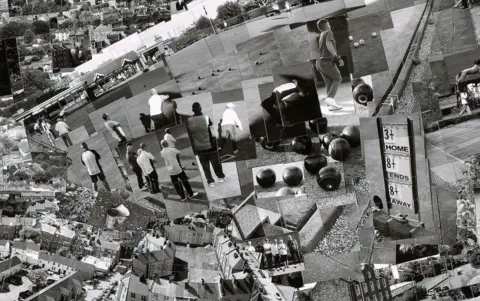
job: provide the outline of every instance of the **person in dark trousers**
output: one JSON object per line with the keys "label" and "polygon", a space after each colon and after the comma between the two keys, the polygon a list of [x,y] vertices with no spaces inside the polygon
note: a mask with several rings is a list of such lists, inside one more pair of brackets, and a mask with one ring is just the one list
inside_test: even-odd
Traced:
{"label": "person in dark trousers", "polygon": [[169,95],[159,95],[156,89],[152,88],[150,91],[151,96],[148,101],[150,110],[150,117],[154,124],[155,130],[157,130],[168,125],[169,121],[164,112],[164,104],[165,100],[169,99]]}
{"label": "person in dark trousers", "polygon": [[243,131],[243,127],[241,122],[239,119],[237,114],[234,109],[235,105],[232,103],[227,103],[225,111],[223,113],[221,122],[219,127],[220,127],[219,151],[221,151],[224,145],[227,140],[231,141],[232,149],[234,154],[238,154],[238,150],[236,136],[237,127],[241,131]]}
{"label": "person in dark trousers", "polygon": [[146,185],[143,177],[143,173],[142,170],[137,161],[137,155],[131,143],[127,143],[127,151],[126,155],[128,163],[129,163],[130,167],[135,174],[137,178],[138,185],[140,189],[140,190],[144,189]]}
{"label": "person in dark trousers", "polygon": [[198,192],[193,192],[190,184],[181,164],[180,157],[180,151],[174,147],[170,147],[168,141],[162,139],[161,144],[162,148],[161,155],[164,160],[170,177],[175,189],[177,193],[180,197],[182,201],[188,200],[185,194],[184,187],[190,199],[198,195]]}
{"label": "person in dark trousers", "polygon": [[69,136],[69,133],[70,129],[66,122],[62,119],[59,118],[55,126],[55,131],[57,131],[59,137],[60,136],[61,137],[65,144],[67,148],[71,146],[73,146],[73,144]]}
{"label": "person in dark trousers", "polygon": [[88,145],[84,141],[81,145],[84,151],[81,156],[82,163],[85,165],[91,178],[93,190],[98,191],[97,183],[99,179],[103,183],[106,190],[110,191],[110,187],[107,181],[100,162],[101,156],[94,150],[89,149]]}
{"label": "person in dark trousers", "polygon": [[215,180],[213,179],[210,167],[211,165],[217,177],[219,182],[224,182],[226,179],[219,157],[216,140],[211,131],[211,127],[213,124],[209,117],[203,115],[201,105],[196,101],[192,106],[193,116],[188,118],[187,124],[188,124],[187,128],[193,143],[192,147],[198,156],[207,181],[210,187],[214,187]]}
{"label": "person in dark trousers", "polygon": [[264,252],[264,254],[266,258],[266,264],[269,270],[273,269],[272,268],[272,246],[270,243],[268,238],[265,238],[263,246]]}
{"label": "person in dark trousers", "polygon": [[342,80],[341,74],[337,66],[343,66],[344,62],[338,54],[337,52],[335,39],[328,20],[324,19],[318,21],[317,26],[321,33],[318,41],[319,45],[320,56],[316,63],[316,67],[323,78],[325,83],[327,96],[325,100],[328,110],[338,110],[343,108],[339,105],[335,102],[335,97]]}
{"label": "person in dark trousers", "polygon": [[159,184],[158,175],[152,163],[155,163],[156,161],[155,157],[151,153],[146,151],[148,144],[142,143],[139,150],[137,152],[138,157],[137,160],[138,165],[141,167],[142,171],[146,178],[149,184],[150,193],[155,194],[161,192]]}
{"label": "person in dark trousers", "polygon": [[299,247],[298,242],[294,239],[293,239],[291,235],[289,235],[287,244],[291,259],[293,264],[298,263],[300,263],[301,259],[300,260]]}
{"label": "person in dark trousers", "polygon": [[146,134],[151,132],[151,120],[148,116],[143,113],[140,113],[139,116],[139,118],[141,122],[145,129]]}

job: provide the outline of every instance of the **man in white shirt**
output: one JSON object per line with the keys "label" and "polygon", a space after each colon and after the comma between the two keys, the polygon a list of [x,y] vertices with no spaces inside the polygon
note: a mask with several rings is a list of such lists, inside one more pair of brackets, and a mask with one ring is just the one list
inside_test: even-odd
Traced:
{"label": "man in white shirt", "polygon": [[235,105],[232,103],[227,103],[226,108],[222,116],[221,127],[221,135],[219,143],[219,150],[222,150],[226,140],[230,140],[231,142],[233,153],[236,154],[238,153],[238,150],[236,138],[236,130],[238,127],[240,131],[243,131],[243,127],[241,122],[238,117],[237,113],[234,111]]}
{"label": "man in white shirt", "polygon": [[156,161],[154,157],[151,153],[146,151],[147,144],[141,142],[140,148],[138,152],[139,154],[137,159],[137,163],[138,163],[149,184],[150,192],[151,194],[155,194],[161,192],[159,185],[158,175],[154,167],[154,164]]}
{"label": "man in white shirt", "polygon": [[64,142],[67,148],[73,145],[73,144],[69,136],[69,132],[70,130],[69,126],[65,123],[63,119],[59,118],[55,126],[55,130],[62,139]]}
{"label": "man in white shirt", "polygon": [[170,97],[167,95],[158,95],[158,94],[157,90],[153,88],[150,91],[151,96],[148,101],[150,109],[150,117],[153,122],[154,122],[155,130],[157,130],[167,125],[168,124],[168,120],[166,116],[163,112],[163,107],[164,101],[168,99]]}
{"label": "man in white shirt", "polygon": [[272,246],[270,243],[268,238],[265,238],[263,246],[264,252],[266,258],[266,262],[268,266],[268,269],[271,270],[272,268],[272,252],[271,248]]}
{"label": "man in white shirt", "polygon": [[81,156],[82,162],[86,167],[91,179],[94,192],[99,190],[97,184],[99,178],[103,183],[106,190],[110,191],[110,187],[107,181],[99,160],[101,159],[101,156],[94,150],[89,149],[87,144],[84,141],[81,145],[84,150]]}
{"label": "man in white shirt", "polygon": [[174,186],[176,191],[183,201],[187,200],[184,189],[186,190],[190,198],[192,198],[198,195],[198,191],[194,193],[188,181],[188,177],[185,173],[181,165],[180,158],[180,151],[175,148],[169,147],[169,143],[165,140],[162,140],[161,143],[162,148],[161,155],[165,162],[169,175]]}
{"label": "man in white shirt", "polygon": [[104,119],[104,124],[107,130],[111,133],[112,137],[120,143],[127,142],[124,131],[123,130],[120,123],[115,121],[111,120],[108,114],[104,113],[102,116],[103,121]]}
{"label": "man in white shirt", "polygon": [[170,130],[168,127],[165,131],[164,140],[166,140],[168,142],[168,146],[171,148],[175,148],[176,139],[171,135]]}
{"label": "man in white shirt", "polygon": [[255,247],[253,246],[251,241],[248,241],[248,246],[246,247],[246,251],[253,252],[251,253],[255,252]]}

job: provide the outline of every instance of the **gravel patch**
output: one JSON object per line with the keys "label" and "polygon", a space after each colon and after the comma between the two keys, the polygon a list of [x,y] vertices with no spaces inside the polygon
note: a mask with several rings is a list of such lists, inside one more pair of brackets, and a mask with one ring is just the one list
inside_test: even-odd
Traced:
{"label": "gravel patch", "polygon": [[[435,34],[435,25],[437,18],[438,13],[431,13],[430,19],[434,21],[434,24],[428,24],[423,37],[418,55],[421,63],[418,65],[414,65],[411,72],[406,84],[401,101],[399,101],[398,106],[395,113],[397,115],[409,115],[412,111],[414,107],[415,103],[415,96],[413,92],[412,83],[426,80],[428,76],[429,65],[428,58],[430,53],[431,47],[432,42]],[[434,6],[438,6],[439,2],[438,1],[434,3]],[[422,22],[428,22],[426,19]]]}
{"label": "gravel patch", "polygon": [[93,207],[96,201],[98,193],[90,189],[72,183],[68,183],[66,187],[66,193],[59,193],[55,196],[58,200],[59,211],[56,213],[57,217],[70,220],[79,222],[86,223],[90,215],[90,211]]}

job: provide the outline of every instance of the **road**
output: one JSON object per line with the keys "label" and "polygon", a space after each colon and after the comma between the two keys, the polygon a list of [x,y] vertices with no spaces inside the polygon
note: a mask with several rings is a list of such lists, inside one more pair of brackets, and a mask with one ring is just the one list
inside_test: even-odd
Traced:
{"label": "road", "polygon": [[[432,288],[443,280],[447,279],[438,286],[442,287],[447,286],[451,289],[459,288],[468,284],[475,284],[469,281],[480,275],[480,270],[474,269],[469,263],[459,267],[444,274],[439,275],[435,277],[427,278],[417,283],[417,286],[425,286],[428,290]],[[458,275],[459,270],[463,271],[461,275]],[[447,277],[446,274],[450,273],[450,277]],[[480,279],[478,277],[478,281],[476,283],[480,282]]]}

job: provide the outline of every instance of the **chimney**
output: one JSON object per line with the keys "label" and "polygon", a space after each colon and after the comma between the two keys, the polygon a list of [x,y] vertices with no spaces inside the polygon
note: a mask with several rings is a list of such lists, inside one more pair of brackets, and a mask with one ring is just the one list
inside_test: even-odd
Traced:
{"label": "chimney", "polygon": [[201,282],[202,286],[205,286],[205,279],[203,278],[201,278]]}

